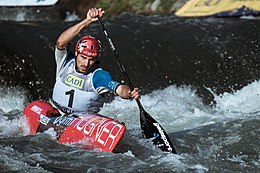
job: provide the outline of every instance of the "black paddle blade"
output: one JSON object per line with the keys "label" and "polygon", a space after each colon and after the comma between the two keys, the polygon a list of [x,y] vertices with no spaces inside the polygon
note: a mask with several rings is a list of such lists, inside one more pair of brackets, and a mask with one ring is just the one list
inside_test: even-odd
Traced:
{"label": "black paddle blade", "polygon": [[177,154],[177,153],[173,145],[165,131],[160,124],[147,113],[144,109],[140,109],[140,114],[141,128],[145,137],[148,139],[151,139],[151,137],[154,145],[155,145],[163,151],[172,153]]}

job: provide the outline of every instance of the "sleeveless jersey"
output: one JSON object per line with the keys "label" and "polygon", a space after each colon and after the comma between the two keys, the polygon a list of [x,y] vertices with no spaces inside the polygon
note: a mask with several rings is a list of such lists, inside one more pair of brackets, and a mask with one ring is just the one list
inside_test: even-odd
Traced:
{"label": "sleeveless jersey", "polygon": [[67,62],[62,63],[64,67],[57,70],[58,73],[56,77],[56,82],[54,86],[52,99],[55,106],[58,108],[61,107],[66,109],[64,110],[71,110],[68,112],[79,113],[97,113],[103,105],[104,101],[103,97],[99,95],[110,90],[115,93],[115,91],[119,83],[113,80],[108,72],[105,71],[100,68],[96,69],[95,71],[88,74],[83,74],[76,71],[76,67],[75,57]]}

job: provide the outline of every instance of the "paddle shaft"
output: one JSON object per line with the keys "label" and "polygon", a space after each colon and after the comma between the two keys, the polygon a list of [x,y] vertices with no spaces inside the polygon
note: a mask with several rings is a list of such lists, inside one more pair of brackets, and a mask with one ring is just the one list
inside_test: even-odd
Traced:
{"label": "paddle shaft", "polygon": [[[135,90],[134,89],[134,87],[122,63],[121,64],[121,60],[116,50],[111,38],[110,37],[107,30],[106,29],[99,16],[98,19],[98,20],[104,33],[109,44],[114,56],[115,56],[117,63],[118,67],[119,65],[120,70],[123,74],[125,79],[127,82],[129,86],[131,91]],[[144,111],[144,109],[139,99],[135,99],[140,110],[143,111]]]}

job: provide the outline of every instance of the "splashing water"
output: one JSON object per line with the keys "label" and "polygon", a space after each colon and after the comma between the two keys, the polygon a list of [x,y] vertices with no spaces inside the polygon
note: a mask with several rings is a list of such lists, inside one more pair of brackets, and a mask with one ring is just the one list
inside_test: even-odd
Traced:
{"label": "splashing water", "polygon": [[18,87],[16,88],[6,88],[0,87],[0,98],[1,96],[0,103],[0,109],[4,112],[9,112],[16,109],[21,110],[24,108],[24,104],[26,100],[26,93],[23,89]]}
{"label": "splashing water", "polygon": [[[215,123],[227,121],[233,119],[237,119],[246,115],[242,113],[250,113],[260,111],[259,101],[260,97],[258,93],[260,92],[260,82],[257,81],[234,93],[226,93],[223,95],[215,95],[216,107],[210,107],[203,104],[201,100],[196,94],[196,90],[189,86],[175,87],[177,86],[170,86],[162,90],[158,90],[141,97],[141,101],[147,112],[166,128],[169,132],[184,130]],[[117,116],[118,119],[125,122],[131,128],[137,128],[139,125],[139,111],[135,101],[123,100],[117,97],[113,102],[106,104],[102,110],[101,114],[113,116]]]}
{"label": "splashing water", "polygon": [[[189,86],[177,87],[173,85],[162,90],[158,90],[143,96],[141,100],[145,109],[163,126],[168,133],[178,133],[187,130],[191,131],[181,137],[175,136],[183,149],[192,147],[190,143],[190,139],[198,153],[194,155],[191,150],[187,153],[184,152],[179,155],[166,154],[164,153],[158,154],[156,148],[150,144],[148,140],[140,139],[139,109],[134,101],[117,98],[110,103],[105,104],[100,114],[107,115],[114,118],[116,117],[119,121],[123,121],[126,125],[136,143],[143,149],[147,147],[157,152],[150,154],[148,158],[139,160],[137,155],[130,150],[122,154],[96,154],[92,152],[84,152],[84,156],[80,155],[86,160],[82,164],[88,165],[91,161],[86,158],[91,158],[97,161],[103,159],[109,158],[109,162],[105,162],[105,171],[109,170],[109,163],[119,163],[112,160],[120,158],[122,164],[128,164],[129,169],[125,167],[124,170],[132,171],[136,169],[146,170],[148,165],[156,171],[158,171],[163,168],[167,171],[187,172],[207,172],[213,169],[211,164],[203,162],[203,158],[212,162],[214,168],[214,164],[221,156],[221,151],[227,146],[237,145],[244,138],[239,129],[243,128],[243,122],[236,123],[230,127],[224,124],[221,128],[221,133],[226,133],[228,134],[219,136],[213,136],[220,133],[216,131],[208,136],[203,137],[204,130],[197,129],[196,128],[214,124],[242,118],[255,117],[255,114],[243,114],[239,99],[246,99],[246,102],[253,103],[257,97],[253,97],[259,92],[253,87],[258,87],[260,83],[257,81],[234,93],[221,96],[215,96],[216,103],[216,107],[211,107],[204,105],[199,97],[195,94],[196,90]],[[21,112],[24,107],[22,103],[15,105],[15,109],[19,109],[20,113],[15,114],[17,118],[11,119],[3,112],[0,117],[0,135],[2,140],[8,140],[14,137],[20,144],[20,140],[25,141],[21,137],[29,135],[24,118],[18,118],[22,116]],[[35,154],[26,154],[26,158],[36,160],[42,164],[48,161],[50,165],[62,165],[63,163],[58,163],[51,161],[48,154],[37,151],[55,143],[53,132],[50,128],[44,135],[39,134],[34,137],[25,138],[34,150]],[[6,165],[13,166],[13,170],[18,170],[23,168],[25,163],[26,170],[34,169],[40,172],[46,171],[39,163],[32,167],[26,160],[22,159],[22,153],[15,147],[5,145],[1,151],[2,154],[7,155],[6,158],[2,158],[3,161],[10,162]],[[227,161],[242,164],[246,167],[249,163],[246,160],[249,156],[243,153],[235,155],[230,151],[223,159]],[[15,91],[5,96],[7,102],[12,103],[24,102],[25,96],[22,91]],[[66,147],[74,153],[83,151],[79,149],[74,149],[75,145],[66,145],[61,148],[56,146],[63,146],[57,143],[55,147],[58,151],[55,158],[71,157],[61,153]],[[259,111],[256,104],[248,104],[246,112]],[[12,110],[12,104],[5,104],[1,103],[2,109],[6,111]],[[259,166],[259,160],[252,159],[249,161]],[[31,141],[36,139],[38,141],[33,146]],[[78,160],[77,156],[73,155],[73,159]],[[15,100],[14,95],[20,95]],[[91,168],[91,170],[96,170],[96,168]],[[10,153],[16,153],[15,155]]]}
{"label": "splashing water", "polygon": [[218,110],[226,110],[245,113],[250,113],[259,112],[260,110],[260,81],[254,81],[253,83],[249,84],[240,90],[236,91],[233,93],[225,93],[219,96],[215,95],[215,99],[217,103],[217,106]]}

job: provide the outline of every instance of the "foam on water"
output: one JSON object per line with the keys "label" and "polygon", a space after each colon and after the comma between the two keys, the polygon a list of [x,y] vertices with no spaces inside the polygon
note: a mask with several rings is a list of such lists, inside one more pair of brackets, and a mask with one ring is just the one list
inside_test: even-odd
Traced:
{"label": "foam on water", "polygon": [[[154,91],[151,93],[141,97],[141,101],[146,111],[162,125],[168,132],[178,131],[195,128],[196,127],[222,122],[245,117],[256,116],[253,114],[249,114],[260,111],[260,81],[256,81],[233,93],[225,93],[222,95],[215,95],[216,107],[211,107],[203,104],[202,100],[196,95],[196,90],[189,86],[177,87],[173,85],[161,90]],[[112,102],[105,105],[100,114],[109,115],[113,117],[117,116],[118,119],[125,122],[129,128],[139,128],[139,110],[135,102],[136,101],[124,100],[117,98]]]}
{"label": "foam on water", "polygon": [[225,93],[221,95],[215,95],[215,99],[217,103],[217,109],[221,111],[227,111],[225,110],[236,112],[248,113],[252,113],[259,112],[260,110],[260,81],[254,81],[253,83],[249,84],[240,90],[236,91],[233,93]]}
{"label": "foam on water", "polygon": [[[225,93],[222,95],[215,95],[216,107],[210,107],[203,104],[201,100],[196,94],[196,90],[189,86],[177,87],[173,85],[161,90],[157,90],[147,95],[141,96],[141,101],[146,111],[162,125],[169,132],[185,130],[201,126],[243,117],[244,116],[251,116],[251,114],[244,114],[260,111],[260,105],[258,104],[260,101],[260,81],[256,81],[233,93]],[[110,103],[105,104],[100,113],[101,114],[110,116],[126,123],[129,129],[139,129],[140,125],[139,122],[139,110],[134,100],[125,100],[117,97]],[[24,107],[24,103],[26,99],[25,92],[20,89],[9,89],[1,93],[0,108],[4,112],[8,112],[17,109],[22,111]]]}
{"label": "foam on water", "polygon": [[5,88],[1,87],[0,90],[1,94],[0,95],[1,96],[0,103],[0,138],[7,137],[17,136],[29,134],[29,129],[26,123],[25,119],[22,115],[22,113],[26,99],[26,91],[21,88]]}
{"label": "foam on water", "polygon": [[[203,109],[206,109],[198,97],[196,96],[195,91],[188,86],[185,86],[177,88],[176,86],[170,86],[162,90],[158,90],[144,96],[141,96],[141,101],[146,111],[154,118],[160,123],[164,126],[168,126],[170,128],[174,126],[176,131],[177,130],[185,129],[183,120],[190,121],[190,117],[196,118],[202,114],[198,115],[198,111],[201,110],[201,114]],[[132,128],[139,127],[139,110],[135,101],[125,100],[119,99],[121,98],[117,98],[112,102],[105,105],[101,112],[107,115],[124,115],[119,117],[119,121],[123,121]],[[181,124],[178,122],[183,122]]]}
{"label": "foam on water", "polygon": [[[216,107],[210,107],[203,104],[201,100],[196,94],[196,89],[188,86],[177,87],[173,85],[161,90],[153,91],[152,93],[142,96],[141,101],[146,111],[152,116],[164,127],[167,132],[175,132],[220,122],[227,122],[234,119],[247,118],[256,114],[246,114],[241,111],[250,112],[259,111],[257,103],[260,81],[256,81],[236,92],[232,93],[226,93],[220,96],[215,95]],[[167,154],[153,154],[146,160],[139,160],[130,150],[119,157],[121,157],[128,161],[132,160],[132,167],[145,167],[149,165],[153,167],[165,167],[171,170],[185,171],[208,172],[209,168],[205,163],[197,160],[197,157],[207,159],[218,158],[218,153],[225,146],[236,144],[241,140],[241,133],[235,133],[236,129],[241,127],[242,123],[238,123],[226,129],[233,133],[227,132],[219,142],[213,137],[206,137],[201,136],[195,147],[198,152],[196,155],[189,153],[183,153],[179,155]],[[119,98],[115,98],[112,102],[105,105],[100,114],[107,115],[125,123],[130,132],[137,134],[132,134],[138,141],[143,146],[151,148],[155,147],[147,140],[135,136],[140,135],[139,110],[134,100],[126,100]],[[0,122],[0,134],[1,138],[7,138],[19,135],[23,136],[27,135],[24,118],[17,118],[11,119],[2,112]],[[40,172],[44,170],[40,167],[32,167],[26,164],[26,160],[19,158],[23,155],[11,147],[3,146],[0,152],[8,156],[1,157],[6,164],[10,166],[14,166],[14,170],[18,170],[25,166],[27,170],[34,169]],[[15,90],[3,96],[9,104],[1,104],[0,108],[6,112],[11,111],[13,108],[22,110],[24,106],[23,103],[26,97],[23,91]],[[237,163],[244,163],[245,155],[230,155],[226,156],[225,160]],[[48,138],[54,140],[55,135],[51,129],[45,133],[49,136]],[[35,160],[41,160],[42,157],[38,154],[27,158],[40,157]],[[108,156],[113,160],[120,156],[118,155],[112,155]],[[254,161],[253,165],[258,165],[259,161]],[[196,134],[196,130],[190,132]],[[17,117],[23,116],[20,113]],[[184,147],[187,142],[183,142]],[[225,132],[224,127],[221,131]],[[103,157],[108,155],[99,155]],[[16,105],[15,108],[11,106]]]}
{"label": "foam on water", "polygon": [[0,138],[6,137],[10,137],[15,136],[24,135],[26,131],[26,128],[23,128],[20,123],[20,120],[18,119],[9,120],[7,117],[0,115]]}

